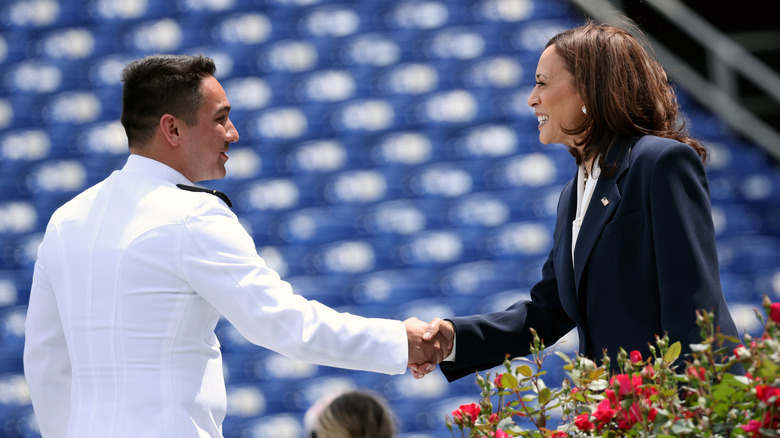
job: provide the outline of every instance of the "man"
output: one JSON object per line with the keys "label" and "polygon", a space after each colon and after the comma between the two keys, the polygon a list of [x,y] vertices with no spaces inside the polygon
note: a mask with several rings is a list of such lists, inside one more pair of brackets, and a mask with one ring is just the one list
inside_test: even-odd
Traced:
{"label": "man", "polygon": [[228,146],[240,138],[229,116],[230,106],[224,90],[214,76],[214,61],[204,57],[154,55],[129,64],[123,72],[123,109],[121,119],[129,140],[130,155],[124,168],[65,204],[53,214],[38,252],[27,318],[24,366],[42,437],[220,437],[226,399],[219,344],[213,331],[221,314],[250,341],[296,359],[329,366],[393,374],[403,373],[408,363],[439,362],[442,358],[441,340],[422,342],[425,323],[415,318],[403,322],[343,314],[297,295],[257,254],[254,243],[229,208],[229,199],[193,187],[194,182],[225,177]]}

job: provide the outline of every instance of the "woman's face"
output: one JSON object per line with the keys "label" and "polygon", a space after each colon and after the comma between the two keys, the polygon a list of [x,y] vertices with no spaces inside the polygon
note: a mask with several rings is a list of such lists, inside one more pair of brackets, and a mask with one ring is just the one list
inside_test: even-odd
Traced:
{"label": "woman's face", "polygon": [[581,124],[585,116],[582,111],[583,103],[579,93],[575,88],[573,75],[565,67],[564,59],[557,53],[556,45],[550,45],[542,54],[539,59],[535,77],[536,84],[528,99],[528,105],[532,107],[539,122],[540,140],[543,144],[560,143],[575,148],[581,148],[576,143],[577,138],[564,132],[564,129],[570,130]]}

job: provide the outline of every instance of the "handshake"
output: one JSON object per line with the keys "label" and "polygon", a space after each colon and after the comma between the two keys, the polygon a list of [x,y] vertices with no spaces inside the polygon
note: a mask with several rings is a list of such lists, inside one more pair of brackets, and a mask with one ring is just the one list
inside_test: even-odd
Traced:
{"label": "handshake", "polygon": [[409,350],[408,365],[414,377],[418,379],[423,377],[435,369],[435,365],[440,363],[451,354],[454,344],[455,329],[451,322],[436,318],[429,323],[413,317],[404,321],[407,333]]}

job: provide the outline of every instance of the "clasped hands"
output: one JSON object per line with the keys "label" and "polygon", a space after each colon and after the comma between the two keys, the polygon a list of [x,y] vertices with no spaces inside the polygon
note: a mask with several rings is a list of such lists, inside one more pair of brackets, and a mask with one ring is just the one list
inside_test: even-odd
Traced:
{"label": "clasped hands", "polygon": [[409,350],[408,365],[414,377],[418,379],[423,377],[435,369],[436,365],[441,363],[452,352],[455,331],[452,323],[438,318],[433,319],[429,324],[415,317],[403,321],[407,332]]}

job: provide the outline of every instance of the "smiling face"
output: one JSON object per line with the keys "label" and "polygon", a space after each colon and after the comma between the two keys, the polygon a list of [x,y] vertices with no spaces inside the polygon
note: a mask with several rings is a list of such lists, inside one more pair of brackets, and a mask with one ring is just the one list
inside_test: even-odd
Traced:
{"label": "smiling face", "polygon": [[545,144],[554,143],[560,143],[575,148],[581,148],[576,142],[577,138],[571,134],[567,134],[564,130],[572,130],[583,122],[585,116],[582,111],[583,102],[578,92],[574,86],[574,77],[565,67],[564,59],[557,53],[555,45],[550,45],[540,56],[536,72],[536,84],[528,99],[528,105],[533,108],[539,121],[540,141]]}
{"label": "smiling face", "polygon": [[230,143],[238,141],[239,136],[235,127],[229,118],[230,105],[223,88],[214,76],[206,76],[201,83],[201,103],[197,113],[197,123],[193,125],[186,125],[182,131],[184,154],[183,173],[190,181],[195,182],[222,178],[226,175],[225,164],[228,159],[227,153]]}

